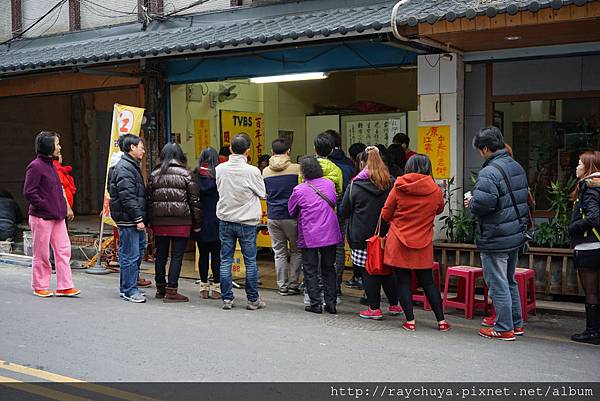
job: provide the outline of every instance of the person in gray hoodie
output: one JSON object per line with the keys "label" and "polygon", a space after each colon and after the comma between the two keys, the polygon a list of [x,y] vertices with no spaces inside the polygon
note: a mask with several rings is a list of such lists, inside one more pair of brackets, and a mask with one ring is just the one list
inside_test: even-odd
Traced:
{"label": "person in gray hoodie", "polygon": [[[288,202],[294,188],[298,183],[298,177],[300,173],[299,165],[290,161],[290,145],[286,140],[279,138],[272,142],[272,155],[269,161],[269,165],[262,171],[267,193],[267,224],[272,243],[273,251],[275,255],[275,264],[279,294],[283,296],[288,295],[296,295],[300,293],[299,286],[299,280],[302,257],[297,245],[297,220],[291,217],[288,211]],[[288,241],[289,245],[290,259],[288,263]]]}

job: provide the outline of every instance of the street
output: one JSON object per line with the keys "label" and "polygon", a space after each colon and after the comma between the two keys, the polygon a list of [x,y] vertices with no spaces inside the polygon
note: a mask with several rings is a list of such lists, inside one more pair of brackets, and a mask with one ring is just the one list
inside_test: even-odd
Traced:
{"label": "street", "polygon": [[410,333],[399,328],[404,317],[388,317],[380,322],[361,320],[356,313],[362,308],[357,298],[346,298],[338,308],[338,316],[304,313],[301,296],[281,297],[276,292],[264,290],[261,296],[267,303],[266,310],[246,311],[243,293],[236,289],[236,307],[230,311],[221,310],[221,301],[202,300],[196,295],[198,288],[191,279],[180,281],[180,292],[191,297],[190,303],[166,304],[154,298],[154,288],[147,289],[148,302],[142,305],[125,302],[118,297],[118,275],[93,276],[75,269],[73,282],[83,291],[79,299],[57,298],[42,299],[33,296],[30,287],[30,269],[4,264],[0,269],[3,284],[0,306],[2,321],[0,360],[35,369],[36,375],[21,375],[0,366],[0,375],[24,381],[53,380],[50,373],[86,381],[424,381],[596,381],[600,367],[600,347],[570,342],[569,335],[583,327],[583,319],[556,315],[541,315],[530,319],[525,336],[514,342],[504,342],[482,338],[477,335],[480,318],[469,321],[452,311],[447,315],[453,329],[445,334],[435,330],[433,314],[416,307],[417,332]]}

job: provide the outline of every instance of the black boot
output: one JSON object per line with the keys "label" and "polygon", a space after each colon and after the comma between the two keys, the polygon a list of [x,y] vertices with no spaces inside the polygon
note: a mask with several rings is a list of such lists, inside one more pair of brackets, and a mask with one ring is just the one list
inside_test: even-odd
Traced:
{"label": "black boot", "polygon": [[586,315],[586,329],[581,333],[575,334],[570,338],[574,341],[598,345],[600,344],[599,330],[600,312],[600,305],[596,304],[589,304],[585,303]]}

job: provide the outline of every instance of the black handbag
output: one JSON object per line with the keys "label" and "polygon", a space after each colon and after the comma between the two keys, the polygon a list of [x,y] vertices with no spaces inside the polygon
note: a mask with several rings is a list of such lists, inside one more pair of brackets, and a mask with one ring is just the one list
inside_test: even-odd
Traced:
{"label": "black handbag", "polygon": [[517,216],[520,224],[522,228],[522,232],[525,238],[525,242],[524,243],[519,250],[519,254],[525,254],[529,252],[529,241],[533,240],[527,229],[527,220],[523,221],[523,220],[518,209],[516,200],[508,177],[504,170],[498,165],[494,163],[490,163],[490,165],[497,169],[502,175],[507,186],[510,197]]}

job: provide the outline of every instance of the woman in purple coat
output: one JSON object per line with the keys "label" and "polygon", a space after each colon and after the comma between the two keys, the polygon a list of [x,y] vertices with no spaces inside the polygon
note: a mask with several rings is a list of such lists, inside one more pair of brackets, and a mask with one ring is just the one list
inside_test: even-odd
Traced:
{"label": "woman in purple coat", "polygon": [[335,210],[336,200],[336,192],[333,182],[323,177],[323,171],[317,159],[311,156],[307,156],[300,160],[300,170],[305,182],[294,188],[288,203],[288,208],[290,215],[298,220],[298,246],[301,250],[302,254],[304,280],[311,304],[304,309],[308,312],[322,313],[321,296],[318,277],[319,271],[319,254],[321,263],[320,268],[324,290],[325,310],[332,314],[336,313],[337,280],[335,268],[336,246],[341,240],[341,234]]}

